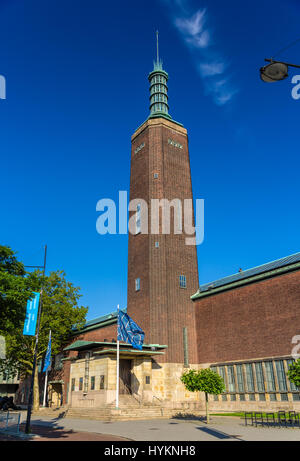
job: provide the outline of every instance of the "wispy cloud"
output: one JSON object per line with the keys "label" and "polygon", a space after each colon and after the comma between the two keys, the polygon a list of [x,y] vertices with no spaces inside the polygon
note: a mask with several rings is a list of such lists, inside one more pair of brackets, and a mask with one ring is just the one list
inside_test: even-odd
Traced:
{"label": "wispy cloud", "polygon": [[214,80],[213,79],[205,81],[205,88],[207,93],[212,95],[215,103],[220,106],[224,105],[230,101],[239,90],[233,87],[229,79],[225,78],[221,80],[218,79]]}
{"label": "wispy cloud", "polygon": [[209,62],[206,62],[202,63],[202,61],[199,65],[199,73],[200,71],[202,77],[206,77],[218,75],[223,74],[227,66],[225,62],[217,61],[213,61]]}
{"label": "wispy cloud", "polygon": [[225,72],[228,72],[229,64],[220,51],[215,49],[213,37],[213,30],[208,24],[210,19],[206,8],[202,8],[192,12],[189,6],[189,0],[163,0],[165,4],[172,7],[172,19],[176,28],[192,53],[198,73],[203,81],[206,94],[210,94],[216,104],[221,106],[230,102],[238,90],[232,83],[230,77],[225,77]]}
{"label": "wispy cloud", "polygon": [[209,44],[210,40],[210,36],[209,32],[205,27],[205,20],[206,10],[204,9],[202,10],[198,10],[192,17],[188,18],[184,18],[180,17],[175,19],[175,24],[178,29],[184,37],[185,41],[190,45],[197,48],[206,48]]}

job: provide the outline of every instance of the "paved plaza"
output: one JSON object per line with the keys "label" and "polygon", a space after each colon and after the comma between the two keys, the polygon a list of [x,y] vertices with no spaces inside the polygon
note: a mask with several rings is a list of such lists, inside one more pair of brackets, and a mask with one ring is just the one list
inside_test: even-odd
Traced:
{"label": "paved plaza", "polygon": [[300,428],[291,428],[277,427],[273,428],[245,426],[242,419],[235,417],[211,417],[211,423],[208,425],[204,422],[197,419],[193,420],[181,420],[177,419],[133,421],[121,421],[111,422],[79,419],[63,418],[53,418],[41,416],[32,416],[32,427],[40,427],[45,429],[36,440],[100,440],[120,440],[121,437],[126,440],[141,441],[300,441]]}

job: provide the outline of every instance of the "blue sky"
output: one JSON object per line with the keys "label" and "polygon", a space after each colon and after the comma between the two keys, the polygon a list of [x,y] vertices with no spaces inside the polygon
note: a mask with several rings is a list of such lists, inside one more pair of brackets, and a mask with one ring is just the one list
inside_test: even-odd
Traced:
{"label": "blue sky", "polygon": [[[299,123],[300,101],[291,97],[293,70],[288,79],[276,84],[263,84],[259,77],[259,67],[278,50],[299,37],[300,3],[295,0],[264,0],[249,2],[234,0],[164,0],[140,1],[134,0],[105,2],[96,0],[0,0],[0,75],[6,76],[7,100],[0,100],[1,208],[0,243],[13,247],[26,265],[42,264],[44,243],[48,245],[47,271],[65,270],[69,280],[81,288],[83,305],[89,305],[88,319],[110,312],[119,304],[126,307],[127,289],[127,236],[100,236],[96,231],[96,203],[103,198],[118,199],[118,190],[129,190],[130,158],[130,138],[135,129],[147,118],[149,111],[147,74],[151,71],[155,54],[155,30],[160,30],[160,53],[169,76],[170,115],[188,129],[194,198],[205,199],[205,240],[198,250],[200,284],[216,279],[299,251]],[[300,64],[300,43],[276,57]]]}

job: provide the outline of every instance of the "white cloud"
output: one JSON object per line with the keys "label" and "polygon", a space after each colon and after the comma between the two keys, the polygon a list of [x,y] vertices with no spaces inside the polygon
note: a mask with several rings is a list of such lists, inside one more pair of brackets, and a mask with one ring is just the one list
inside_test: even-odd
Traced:
{"label": "white cloud", "polygon": [[204,28],[206,12],[206,9],[202,9],[197,11],[192,17],[188,18],[177,17],[175,20],[175,24],[178,29],[183,36],[186,42],[193,46],[197,48],[204,48],[208,46],[210,41],[210,35],[208,30]]}
{"label": "white cloud", "polygon": [[203,78],[204,77],[213,76],[221,74],[225,71],[226,67],[226,66],[225,62],[217,61],[211,61],[213,62],[200,63],[199,66],[199,70]]}
{"label": "white cloud", "polygon": [[227,79],[216,80],[212,79],[205,79],[205,85],[206,93],[211,94],[213,99],[216,104],[220,106],[224,105],[230,101],[239,90],[232,87],[229,80]]}
{"label": "white cloud", "polygon": [[191,51],[198,72],[204,83],[206,93],[211,95],[215,103],[220,106],[224,105],[230,101],[238,91],[238,88],[233,88],[229,78],[224,76],[224,73],[228,67],[226,60],[222,55],[213,45],[213,35],[211,27],[207,26],[208,18],[207,8],[202,8],[192,13],[189,6],[189,0],[164,0],[169,6],[173,16],[174,23],[181,36]]}

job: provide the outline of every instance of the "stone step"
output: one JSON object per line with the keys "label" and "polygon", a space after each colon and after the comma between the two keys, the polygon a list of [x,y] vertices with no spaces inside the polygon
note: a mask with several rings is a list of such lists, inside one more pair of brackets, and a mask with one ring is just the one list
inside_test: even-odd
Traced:
{"label": "stone step", "polygon": [[36,415],[45,416],[53,418],[61,417],[92,420],[113,421],[139,420],[150,419],[169,419],[179,413],[183,414],[184,413],[192,414],[195,416],[203,415],[203,411],[187,410],[164,407],[156,406],[133,405],[129,407],[123,404],[118,411],[113,405],[110,405],[102,408],[77,408],[63,407],[56,409],[46,408],[42,408],[37,412],[33,413]]}
{"label": "stone step", "polygon": [[68,417],[75,416],[125,416],[130,416],[135,417],[139,416],[162,415],[173,414],[174,410],[156,408],[154,409],[150,408],[144,409],[136,409],[135,411],[131,410],[129,411],[126,409],[115,410],[115,409],[92,409],[87,410],[83,409],[71,409],[67,412]]}
{"label": "stone step", "polygon": [[128,410],[127,408],[122,408],[118,409],[112,408],[113,409],[106,408],[102,408],[89,410],[81,408],[82,409],[74,409],[76,408],[68,410],[68,415],[77,413],[80,414],[80,413],[89,414],[98,413],[109,414],[118,412],[124,414],[126,413],[131,414],[137,414],[142,413],[146,414],[151,413],[158,413],[167,412],[171,413],[173,410],[158,408],[152,409],[154,408],[142,408],[132,409]]}

